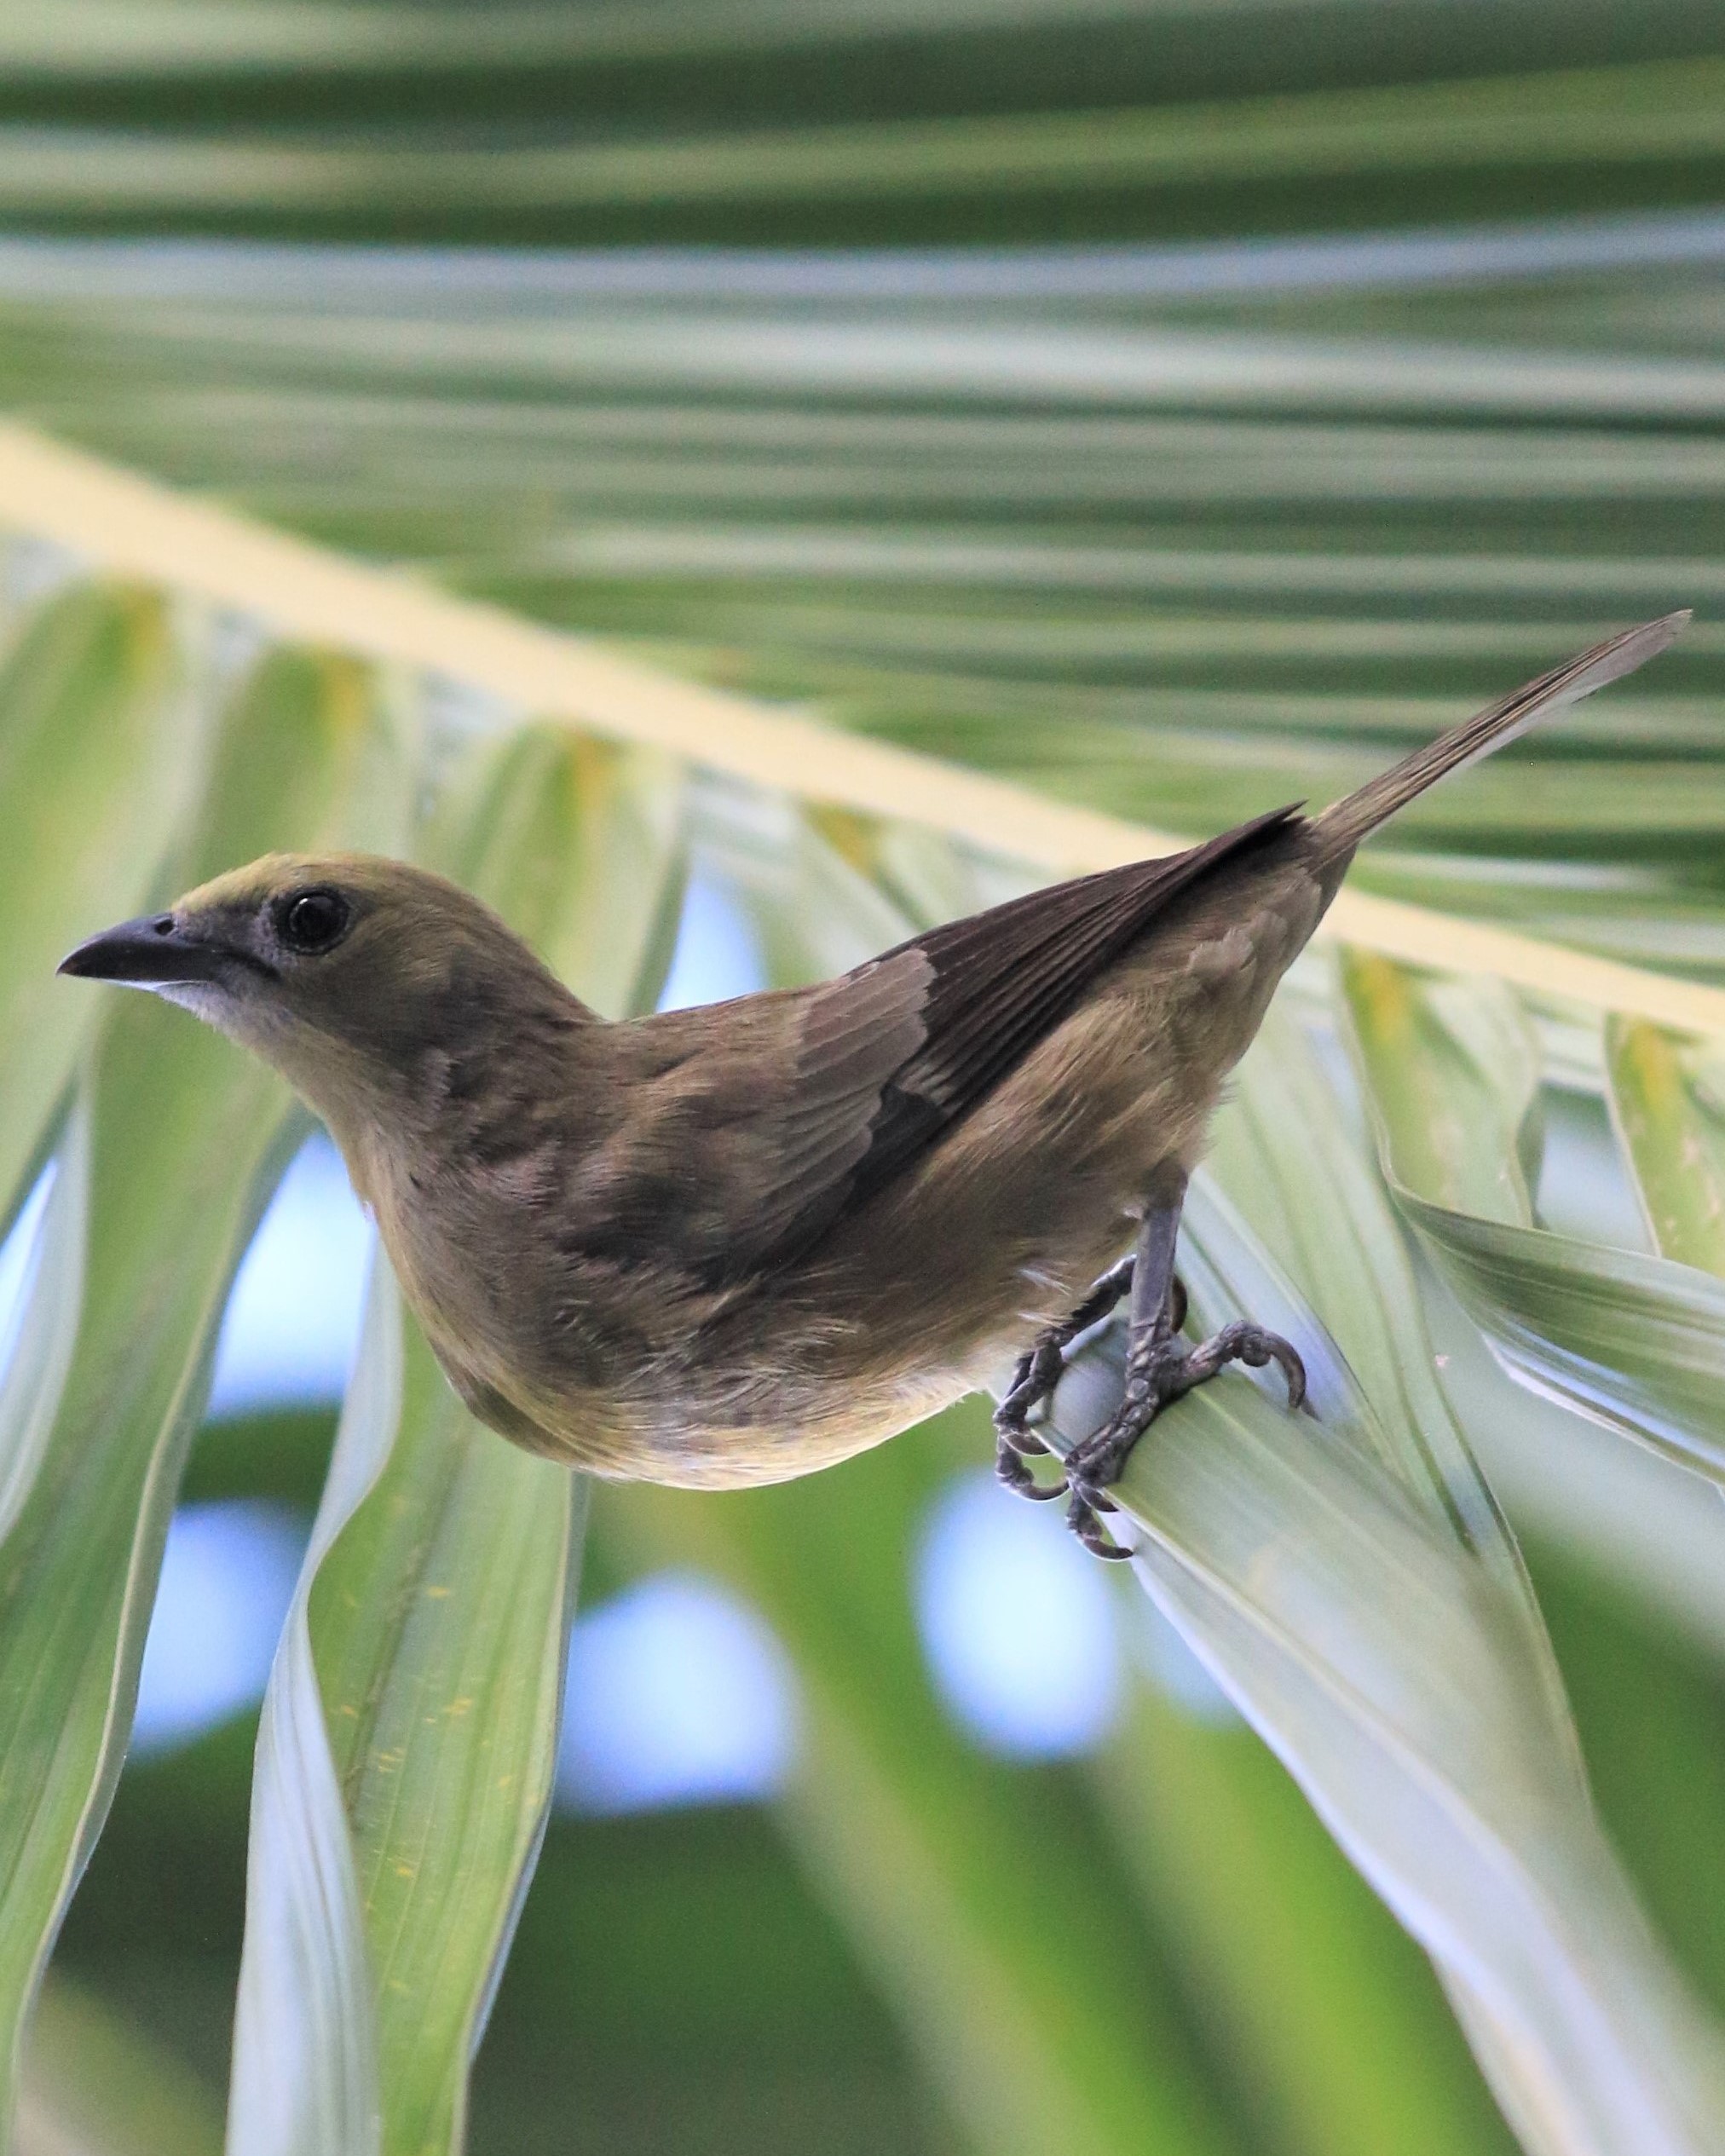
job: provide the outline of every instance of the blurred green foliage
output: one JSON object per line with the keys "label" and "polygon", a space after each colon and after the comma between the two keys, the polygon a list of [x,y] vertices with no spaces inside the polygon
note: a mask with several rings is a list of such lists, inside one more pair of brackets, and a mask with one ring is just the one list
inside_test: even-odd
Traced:
{"label": "blurred green foliage", "polygon": [[[950,2156],[955,2142],[865,1976],[764,1813],[719,1807],[612,1819],[560,1817],[552,1823],[480,2061],[470,2139],[476,2156],[603,2146],[628,2152],[881,2148]],[[1509,2147],[1426,1966],[1337,1853],[1277,1764],[1239,1725],[1205,1723],[1146,1692],[1099,1770],[1108,1808],[1129,1807],[1130,1845],[1145,1869],[1138,1918],[1184,1988],[1187,2053],[1238,2113],[1253,2150],[1376,2149],[1398,2115],[1396,2147],[1474,2153]],[[1537,1539],[1528,1548],[1606,1823],[1655,1917],[1714,2005],[1725,2011],[1725,1963],[1713,1914],[1725,1892],[1725,1674],[1719,1661],[1571,1554]],[[222,2088],[239,1946],[253,1715],[245,1715],[188,1748],[131,1767],[60,1943],[55,1970],[112,2003],[217,2092]],[[194,1450],[184,1491],[188,1500],[263,1493],[309,1508],[320,1488],[334,1418],[304,1413],[211,1425]],[[987,1767],[1036,1808],[1082,1817],[1091,1803],[1078,1769],[1015,1767],[993,1758]],[[590,1600],[623,1583],[599,1496],[601,1523],[586,1568]],[[1302,2055],[1265,2070],[1261,2046],[1273,2028],[1295,2029]],[[950,1450],[931,1431],[903,1440],[938,1474]],[[1105,1877],[1117,1861],[1094,1830],[1091,1860]]]}

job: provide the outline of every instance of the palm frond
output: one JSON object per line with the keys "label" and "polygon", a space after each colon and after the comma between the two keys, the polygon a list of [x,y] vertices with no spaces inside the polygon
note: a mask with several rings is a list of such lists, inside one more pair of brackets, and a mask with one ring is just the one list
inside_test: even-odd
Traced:
{"label": "palm frond", "polygon": [[[1290,1419],[1241,1377],[1195,1396],[1138,1456],[1123,1491],[1146,1585],[1288,1766],[1353,1860],[1437,1962],[1501,2101],[1533,2147],[1699,2149],[1722,2102],[1713,2033],[1650,1940],[1589,1809],[1563,1691],[1517,1554],[1439,1386],[1384,1190],[1361,1147],[1336,1046],[1352,1020],[1374,1104],[1402,1140],[1394,1192],[1423,1225],[1440,1203],[1457,1237],[1534,1236],[1526,1107],[1546,1066],[1520,997],[1630,1026],[1724,1031],[1725,993],[1364,895],[1337,908],[1349,955],[1314,954],[1248,1064],[1191,1218],[1190,1278],[1207,1316],[1246,1305],[1301,1342],[1318,1419]],[[405,2147],[458,2133],[465,2059],[542,1814],[570,1544],[567,1508],[533,1482],[548,1472],[476,1433],[438,1389],[382,1294],[265,1725],[234,2118],[244,2147],[294,2148],[350,2132]],[[4,512],[179,596],[465,686],[477,747],[442,756],[443,808],[424,844],[498,897],[614,1007],[661,963],[683,846],[677,770],[747,836],[738,855],[776,970],[788,979],[851,962],[921,915],[956,910],[1043,873],[1147,850],[1157,834],[778,713],[321,553],[12,432],[0,444]],[[926,1835],[914,1874],[943,1909],[943,1959],[882,1913],[915,1815],[898,1741],[887,1742],[873,1651],[838,1655],[811,1599],[840,1568],[779,1535],[726,1536],[714,1522],[695,1535],[776,1610],[827,1721],[791,1814],[798,1840],[938,2057],[935,2069],[991,2146],[1074,2102],[1065,2038],[1027,2044],[1030,2002],[1088,1993],[1045,1963],[1057,1936],[1002,1898],[1015,1834],[1003,1818],[979,1874]],[[162,1347],[176,1374],[193,1369],[279,1139],[216,1044],[188,1047],[175,1029],[176,1085],[202,1055],[211,1069],[153,1144],[188,1144],[243,1110],[252,1147],[216,1148],[223,1176],[255,1160],[234,1213],[199,1196],[202,1244],[167,1210],[148,1231],[211,1254],[195,1322]],[[370,740],[371,678],[350,657],[266,659],[234,711]],[[268,831],[339,827],[363,770],[372,836],[405,787],[350,751],[332,777],[278,730],[300,791],[272,788]],[[1157,2109],[1166,2076],[1111,2026],[1102,1996],[1079,2016],[1093,2045],[1095,2146]],[[157,1538],[188,1408],[141,1416],[131,1447],[147,1479],[104,1483],[110,1541]],[[128,1101],[176,1098],[171,1082],[109,1066],[130,1032],[152,1041],[149,1011],[112,1021],[90,1079],[91,1215],[106,1224],[120,1200],[101,1179],[106,1133]],[[80,1533],[80,1577],[108,1556],[53,1479],[87,1434],[62,1404],[8,1548]],[[228,722],[201,845],[210,857],[259,850],[265,827],[222,810],[223,774],[257,764]],[[103,1680],[101,1732],[78,1787],[88,1807],[119,1732],[106,1675],[136,1650],[136,1619],[81,1647]],[[1057,1427],[1070,1436],[1106,1397],[1116,1349],[1106,1337],[1075,1363]],[[509,1624],[484,1586],[526,1528],[539,1555]],[[1696,1081],[1641,1146],[1652,1185],[1706,1098]],[[949,1815],[978,1825],[995,1807],[947,1742]],[[519,1755],[501,1806],[479,1802],[476,1763],[488,1743]],[[88,1290],[69,1388],[105,1383]],[[954,2013],[963,1969],[1000,2003],[1002,2021]],[[1520,1317],[1549,1357],[1565,1346],[1543,1305]],[[61,1882],[86,1845],[70,1811],[56,1846]],[[428,1600],[450,1535],[463,1592]],[[1638,1257],[1665,1308],[1683,1267]],[[153,1157],[134,1121],[119,1124],[130,1173]],[[511,732],[524,709],[580,730]],[[64,1885],[44,1893],[33,1936],[45,1938]],[[484,1692],[474,1720],[426,1709]],[[470,1657],[497,1681],[453,1691]],[[448,1815],[431,1809],[447,1784],[474,1797]],[[64,1344],[37,1358],[50,1388]]]}
{"label": "palm frond", "polygon": [[[108,1012],[78,1075],[66,1141],[59,1151],[45,1251],[22,1319],[26,1338],[51,1327],[60,1337],[27,1352],[8,1397],[7,1557],[0,1626],[0,1850],[9,1907],[0,1986],[8,2075],[14,2075],[23,2022],[60,1918],[100,1830],[124,1752],[146,1626],[178,1474],[203,1405],[211,1357],[228,1288],[269,1190],[303,1124],[278,1081],[234,1062],[139,998]],[[265,844],[312,831],[332,840],[392,845],[403,828],[401,767],[366,668],[345,658],[284,650],[264,662],[226,701],[215,731],[204,793],[177,867],[192,878]],[[185,738],[170,723],[155,752],[184,756]],[[123,667],[109,677],[123,712],[134,691]],[[42,805],[51,806],[59,775],[49,768]],[[47,1144],[53,1125],[32,1134],[30,1151]],[[136,805],[115,803],[124,831]]]}
{"label": "palm frond", "polygon": [[[0,1218],[24,1217],[31,1288],[0,1388],[0,2008],[12,2034],[113,1786],[164,1531],[233,1262],[300,1124],[281,1094],[187,1029],[50,981],[63,948],[196,872],[280,842],[412,849],[487,890],[602,1009],[627,1009],[662,976],[687,860],[736,898],[775,979],[831,971],[922,923],[1348,786],[1610,625],[1725,593],[1719,23],[1698,5],[1141,0],[712,0],[584,8],[14,0],[0,23],[0,394],[20,419],[130,467],[1,429],[0,768]],[[1718,2038],[1641,1921],[1587,1804],[1578,1720],[1606,1813],[1693,1974],[1725,1998],[1691,1906],[1707,1899],[1710,1674],[1691,1672],[1682,1767],[1649,1765],[1626,1805],[1602,1698],[1671,1690],[1575,1651],[1574,1597],[1547,1596],[1577,1715],[1476,1444],[1550,1588],[1555,1532],[1719,1652],[1720,985],[1720,630],[1707,620],[1659,668],[1430,798],[1367,855],[1243,1071],[1193,1207],[1184,1261],[1205,1313],[1272,1315],[1306,1347],[1321,1416],[1293,1420],[1237,1375],[1170,1414],[1133,1464],[1142,1578],[1313,1801],[1238,1727],[1199,1728],[1134,1677],[1122,1734],[1092,1773],[984,1764],[932,1697],[904,1558],[944,1479],[985,1442],[974,1407],[823,1480],[733,1503],[638,1493],[594,1507],[599,1577],[678,1554],[722,1571],[770,1611],[803,1686],[806,1738],[782,1825],[968,2146],[1474,2151],[1503,2142],[1411,1948],[1316,1837],[1318,1817],[1437,1966],[1506,2114],[1528,2149],[1631,2156],[1719,2141]],[[380,1279],[314,1549],[274,1679],[260,1765],[233,2146],[447,2148],[542,1814],[581,1496],[471,1427]],[[1076,1430],[1115,1382],[1111,1334],[1074,1364],[1057,1418]],[[99,2029],[52,2005],[42,2032],[116,2062]],[[26,2129],[99,2126],[27,2097]]]}

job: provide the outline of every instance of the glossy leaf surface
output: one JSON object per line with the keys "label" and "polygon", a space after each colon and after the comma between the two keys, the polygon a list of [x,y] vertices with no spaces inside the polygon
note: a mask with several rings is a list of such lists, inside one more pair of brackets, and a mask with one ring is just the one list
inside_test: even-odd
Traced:
{"label": "glossy leaf surface", "polygon": [[[19,1464],[0,1573],[0,1876],[8,1913],[0,1970],[6,2060],[15,2061],[21,2022],[63,1908],[100,1829],[124,1754],[150,1603],[183,1453],[202,1409],[214,1340],[229,1281],[272,1183],[302,1126],[277,1081],[178,1012],[136,994],[112,1000],[89,1062],[52,1210],[74,1205],[87,1231],[79,1264],[69,1254],[39,1271],[24,1327],[65,1323],[64,1310],[38,1311],[75,1276],[81,1288],[73,1342],[37,1360],[38,1386],[6,1394],[19,1421],[0,1437],[0,1450]],[[365,670],[330,656],[285,652],[268,660],[241,687],[224,718],[194,841],[180,873],[193,881],[274,845],[389,842],[401,770]],[[274,770],[281,782],[264,794],[252,782],[257,769]],[[111,993],[66,980],[66,995]]]}
{"label": "glossy leaf surface", "polygon": [[[1725,1283],[1690,1265],[1536,1227],[1515,1144],[1529,1094],[1510,1064],[1475,1062],[1458,1041],[1480,1027],[1503,1025],[1509,1001],[1497,984],[1459,979],[1434,982],[1377,957],[1346,966],[1349,1010],[1378,1125],[1385,1168],[1399,1203],[1507,1367],[1530,1386],[1719,1479],[1725,1473],[1720,1433],[1721,1381],[1725,1379]],[[1445,1119],[1458,1162],[1453,1178],[1433,1176],[1418,1134],[1430,1131],[1432,1097],[1466,1085],[1462,1067],[1472,1072],[1472,1091]],[[1498,1194],[1502,1209],[1492,1218],[1447,1201],[1457,1186]],[[1646,1125],[1644,1151],[1657,1187],[1678,1135],[1664,1127],[1659,1153]],[[1411,1031],[1401,1015],[1412,1007],[1422,1015]]]}

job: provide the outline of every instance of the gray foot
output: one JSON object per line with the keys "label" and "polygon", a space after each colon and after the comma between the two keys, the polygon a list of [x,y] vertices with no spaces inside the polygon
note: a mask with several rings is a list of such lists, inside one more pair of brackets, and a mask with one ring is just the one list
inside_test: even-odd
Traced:
{"label": "gray foot", "polygon": [[1117,1509],[1104,1493],[1118,1479],[1138,1439],[1165,1408],[1236,1360],[1257,1368],[1276,1362],[1286,1379],[1290,1409],[1298,1409],[1306,1396],[1306,1374],[1298,1352],[1286,1340],[1245,1320],[1232,1323],[1196,1348],[1161,1329],[1134,1344],[1128,1356],[1124,1397],[1111,1420],[1067,1456],[1064,1479],[1071,1492],[1067,1522],[1086,1547],[1100,1557],[1117,1560],[1132,1554],[1110,1539],[1098,1515]]}

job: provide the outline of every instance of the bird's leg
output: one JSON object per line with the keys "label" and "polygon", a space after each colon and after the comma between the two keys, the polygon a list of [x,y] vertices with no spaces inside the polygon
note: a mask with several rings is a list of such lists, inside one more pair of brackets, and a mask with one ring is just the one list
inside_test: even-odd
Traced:
{"label": "bird's leg", "polygon": [[1255,1367],[1275,1361],[1286,1378],[1290,1407],[1298,1408],[1305,1397],[1306,1376],[1301,1358],[1290,1342],[1246,1320],[1232,1323],[1195,1349],[1180,1338],[1185,1298],[1175,1313],[1174,1261],[1186,1178],[1172,1168],[1165,1173],[1145,1213],[1134,1260],[1124,1390],[1120,1404],[1109,1422],[1067,1456],[1064,1475],[1071,1493],[1068,1522],[1085,1546],[1101,1557],[1119,1560],[1132,1554],[1109,1539],[1097,1515],[1116,1509],[1103,1493],[1119,1476],[1137,1440],[1163,1409],[1237,1359]]}
{"label": "bird's leg", "polygon": [[[1046,1453],[1049,1447],[1028,1427],[1027,1416],[1035,1406],[1053,1395],[1064,1367],[1065,1352],[1074,1340],[1100,1322],[1133,1288],[1137,1254],[1128,1254],[1094,1283],[1081,1303],[1064,1319],[1045,1329],[1017,1362],[1011,1385],[993,1415],[997,1443],[995,1468],[999,1479],[1012,1492],[1039,1502],[1063,1496],[1067,1487],[1064,1477],[1047,1485],[1037,1483],[1025,1462],[1027,1457]],[[1186,1290],[1170,1270],[1170,1324],[1176,1332],[1185,1317]]]}

